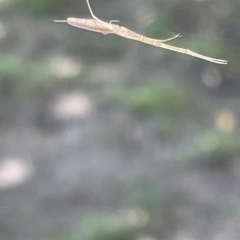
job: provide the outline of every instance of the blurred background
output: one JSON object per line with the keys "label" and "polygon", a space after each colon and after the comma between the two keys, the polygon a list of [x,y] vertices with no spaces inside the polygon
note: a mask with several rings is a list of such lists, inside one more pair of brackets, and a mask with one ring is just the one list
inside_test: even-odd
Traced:
{"label": "blurred background", "polygon": [[0,0],[0,240],[199,240],[240,240],[240,137],[239,130],[240,106],[240,1],[236,0],[130,0],[90,0],[95,15],[106,22],[117,19],[124,26],[141,34],[158,39],[166,39],[180,32],[182,37],[168,43],[173,45],[189,49],[211,57],[229,60],[229,65],[218,65],[185,55],[146,45],[112,35],[104,35],[71,27],[63,23],[53,23],[53,19],[64,19],[68,17],[91,18],[85,0]]}

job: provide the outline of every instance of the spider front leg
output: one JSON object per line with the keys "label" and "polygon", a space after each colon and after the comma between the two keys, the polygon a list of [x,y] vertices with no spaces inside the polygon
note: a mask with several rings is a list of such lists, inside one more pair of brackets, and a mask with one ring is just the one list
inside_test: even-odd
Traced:
{"label": "spider front leg", "polygon": [[121,21],[118,20],[110,20],[110,24],[114,22],[116,23]]}
{"label": "spider front leg", "polygon": [[163,40],[160,41],[162,42],[166,42],[172,40],[176,38],[181,37],[179,32],[178,34],[173,37]]}
{"label": "spider front leg", "polygon": [[[99,22],[105,22],[96,17],[92,10],[92,9],[90,5],[89,0],[86,0],[89,10],[91,14],[92,18]],[[112,20],[111,19],[110,24],[114,22],[121,22],[118,20]]]}
{"label": "spider front leg", "polygon": [[89,10],[93,19],[97,20],[95,21],[103,22],[103,21],[96,17],[92,10],[92,9],[90,5],[89,0],[86,0]]}

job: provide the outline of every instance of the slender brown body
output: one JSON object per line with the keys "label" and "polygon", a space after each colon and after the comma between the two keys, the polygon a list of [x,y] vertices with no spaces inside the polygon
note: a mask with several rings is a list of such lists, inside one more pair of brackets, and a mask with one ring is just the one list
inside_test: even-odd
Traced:
{"label": "slender brown body", "polygon": [[74,27],[75,27],[79,28],[96,32],[102,33],[106,32],[106,34],[110,33],[109,30],[109,28],[111,24],[107,24],[107,23],[104,25],[93,19],[89,19],[75,18],[68,18],[67,21],[68,24]]}
{"label": "slender brown body", "polygon": [[87,30],[101,33],[105,35],[110,34],[115,34],[119,36],[148,44],[156,47],[160,47],[169,50],[189,55],[208,61],[219,64],[227,64],[228,60],[217,59],[205,56],[194,52],[187,49],[177,47],[166,44],[164,42],[171,40],[175,38],[179,37],[179,34],[171,38],[165,40],[161,40],[149,38],[139,34],[124,27],[114,24],[113,24],[111,20],[110,23],[106,22],[103,21],[97,18],[93,13],[89,3],[89,0],[86,0],[91,14],[93,18],[93,19],[70,18],[66,20],[55,20],[55,22],[66,22],[70,25],[79,28]]}

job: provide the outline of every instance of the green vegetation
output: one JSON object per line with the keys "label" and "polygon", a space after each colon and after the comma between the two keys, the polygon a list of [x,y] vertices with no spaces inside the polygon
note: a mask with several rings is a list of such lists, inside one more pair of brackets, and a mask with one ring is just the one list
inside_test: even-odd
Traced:
{"label": "green vegetation", "polygon": [[232,165],[234,161],[234,157],[239,153],[240,145],[240,136],[236,135],[226,134],[215,131],[207,131],[206,133],[195,136],[193,140],[193,146],[189,146],[189,148],[183,148],[185,152],[183,152],[181,156],[176,157],[181,165],[186,166],[194,166],[194,165],[211,167],[216,168],[222,167],[224,168]]}
{"label": "green vegetation", "polygon": [[143,179],[137,179],[133,181],[123,182],[120,183],[121,189],[123,189],[123,195],[126,196],[126,200],[124,205],[126,205],[132,208],[136,207],[137,206],[143,209],[149,213],[150,215],[150,220],[155,218],[159,219],[162,217],[164,210],[164,205],[168,197],[169,197],[167,193],[161,189],[149,180]]}
{"label": "green vegetation", "polygon": [[105,103],[109,103],[115,105],[133,112],[139,117],[143,119],[147,119],[153,122],[156,130],[160,134],[166,136],[178,135],[184,131],[188,131],[188,127],[191,127],[192,116],[200,109],[195,103],[194,99],[185,92],[181,88],[167,80],[166,81],[157,79],[156,81],[148,81],[148,85],[138,86],[133,86],[129,87],[125,86],[113,85],[105,89],[103,100]]}
{"label": "green vegetation", "polygon": [[[26,59],[24,60],[19,57],[5,54],[0,56],[0,75],[2,79],[0,82],[0,93],[2,98],[7,97],[10,95],[16,97],[25,97],[36,96],[36,92],[37,94],[41,93],[41,89],[46,95],[46,92],[56,91],[64,85],[64,89],[69,88],[70,89],[79,84],[84,84],[80,81],[78,76],[61,76],[56,74],[56,68],[60,68],[62,66],[54,66],[54,59],[45,59],[45,61],[37,60]],[[67,86],[66,84],[65,79],[67,79]]]}
{"label": "green vegetation", "polygon": [[146,234],[154,227],[158,226],[158,231],[161,232],[161,228],[159,225],[162,219],[164,211],[165,211],[164,206],[168,197],[167,194],[149,180],[141,179],[131,181],[122,181],[118,186],[118,191],[121,191],[121,195],[124,200],[123,203],[124,209],[114,213],[110,213],[90,215],[83,220],[79,231],[77,231],[70,236],[56,239],[60,240],[114,240],[135,240],[139,235]]}
{"label": "green vegetation", "polygon": [[69,236],[65,236],[57,238],[57,240],[114,240],[135,240],[138,234],[137,229],[138,228],[133,225],[132,225],[125,219],[118,215],[108,214],[110,215],[97,215],[89,217],[86,218],[83,222],[81,226],[81,230],[74,233]]}
{"label": "green vegetation", "polygon": [[50,0],[52,1],[46,0],[35,1],[29,0],[14,0],[13,3],[14,4],[22,11],[26,14],[36,17],[44,15],[49,15],[53,13],[56,13],[68,6],[69,6],[71,1],[69,0]]}
{"label": "green vegetation", "polygon": [[88,219],[84,222],[82,226],[82,230],[80,235],[82,240],[110,240],[114,239],[119,240],[133,240],[136,236],[137,234],[136,227],[127,222],[126,219],[121,219],[121,217],[116,215],[112,216],[108,215],[110,216],[100,216],[89,219]]}
{"label": "green vegetation", "polygon": [[31,90],[33,90],[40,86],[43,86],[50,83],[52,79],[52,76],[49,62],[43,61],[44,62],[38,61],[26,60],[24,61],[16,56],[6,55],[1,55],[0,60],[1,63],[0,68],[0,74],[3,80],[0,83],[0,88],[1,96],[7,95],[11,93],[11,94],[16,95],[24,95],[28,93],[30,94]]}
{"label": "green vegetation", "polygon": [[105,95],[106,101],[107,101],[124,106],[130,109],[140,116],[155,116],[160,114],[171,117],[176,117],[182,114],[187,114],[187,109],[189,105],[188,99],[186,95],[182,90],[171,84],[162,81],[158,83],[149,84],[145,86],[135,87],[137,86],[129,87],[114,86],[105,90]]}

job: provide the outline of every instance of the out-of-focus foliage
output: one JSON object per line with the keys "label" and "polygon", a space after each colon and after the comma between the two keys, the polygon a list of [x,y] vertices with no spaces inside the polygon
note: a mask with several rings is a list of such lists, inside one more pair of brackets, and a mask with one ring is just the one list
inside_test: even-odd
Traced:
{"label": "out-of-focus foliage", "polygon": [[119,106],[135,113],[138,117],[152,119],[154,123],[156,132],[158,132],[162,137],[173,136],[178,136],[184,133],[186,134],[191,128],[191,122],[196,114],[201,110],[201,106],[195,102],[194,98],[190,94],[185,92],[182,88],[174,84],[169,80],[160,80],[162,81],[157,80],[149,81],[146,85],[127,87],[116,85],[107,87],[104,92],[103,102]]}
{"label": "out-of-focus foliage", "polygon": [[93,217],[92,219],[88,219],[82,224],[81,239],[86,240],[110,240],[114,239],[119,240],[131,240],[135,238],[137,234],[136,231],[136,227],[131,225],[132,224],[126,220],[128,219],[121,218],[121,216],[117,216],[112,215],[114,216],[103,216]]}
{"label": "out-of-focus foliage", "polygon": [[79,231],[75,232],[73,235],[61,238],[59,240],[76,240],[80,239],[85,240],[134,240],[141,235],[145,235],[151,229],[157,226],[160,233],[162,230],[159,224],[161,222],[163,215],[166,210],[164,207],[169,195],[162,191],[150,181],[139,179],[138,181],[122,182],[119,183],[121,194],[125,196],[125,200],[123,204],[128,207],[127,209],[118,211],[115,214],[111,213],[99,214],[91,215],[85,218],[82,223]]}
{"label": "out-of-focus foliage", "polygon": [[[214,125],[203,125],[208,121],[213,122],[211,96],[194,85],[191,90],[189,82],[204,82],[203,76],[214,80],[214,71],[224,83],[230,84],[229,79],[239,79],[239,42],[231,39],[234,33],[237,37],[239,32],[240,1],[204,1],[180,0],[143,2],[133,1],[104,1],[90,0],[95,14],[100,18],[104,12],[115,11],[121,17],[119,25],[126,26],[150,37],[165,39],[179,32],[183,37],[168,43],[211,56],[231,60],[227,66],[219,66],[193,58],[128,40],[115,36],[106,36],[71,27],[66,24],[58,24],[51,21],[65,9],[64,18],[69,13],[77,13],[77,3],[83,4],[90,17],[85,0],[10,0],[6,8],[0,10],[2,14],[0,20],[0,106],[7,110],[0,112],[0,123],[5,131],[3,117],[5,113],[7,124],[10,117],[26,113],[21,122],[40,127],[30,136],[36,136],[41,130],[42,125],[32,124],[32,121],[49,121],[44,109],[51,109],[49,102],[49,95],[54,97],[59,96],[60,92],[83,91],[87,89],[94,99],[94,109],[91,117],[96,119],[65,121],[59,128],[59,141],[53,141],[50,130],[39,150],[38,143],[32,142],[40,154],[36,162],[34,149],[27,151],[28,142],[24,146],[12,144],[12,131],[10,129],[9,152],[21,149],[21,154],[33,157],[34,164],[53,156],[54,167],[61,166],[60,173],[52,172],[52,178],[68,182],[70,174],[64,175],[70,161],[72,165],[70,172],[91,151],[90,158],[101,161],[103,157],[109,157],[113,165],[120,159],[125,162],[125,152],[118,146],[114,149],[101,149],[103,140],[97,133],[105,133],[103,129],[96,129],[95,123],[104,128],[99,122],[112,121],[112,105],[116,114],[124,112],[134,115],[133,128],[136,121],[140,126],[138,142],[142,149],[126,151],[127,162],[121,163],[125,167],[132,166],[142,168],[141,162],[131,163],[143,152],[142,162],[159,160],[160,167],[162,163],[162,151],[155,151],[155,147],[164,148],[169,156],[176,151],[177,156],[168,160],[185,167],[202,166],[213,169],[218,168],[226,169],[233,165],[239,155],[240,143],[240,136],[232,132],[239,131],[237,116],[228,134],[217,131]],[[138,179],[132,182],[127,179],[120,187],[121,199],[116,201],[114,207],[135,209],[122,216],[114,208],[114,213],[85,215],[79,232],[63,239],[68,240],[135,240],[145,230],[156,229],[161,232],[161,223],[166,221],[163,217],[168,196],[159,186]],[[76,184],[73,196],[64,196],[44,193],[44,199],[37,199],[39,208],[47,215],[52,201],[60,199],[57,211],[51,209],[53,215],[63,210],[67,212],[73,206],[80,212],[91,203],[75,200],[75,190],[79,188],[79,174],[71,183]],[[101,190],[91,189],[94,193],[93,208],[105,205],[98,198]],[[133,224],[126,216],[141,217],[142,225]],[[104,179],[113,174],[104,169],[99,175],[99,179]],[[101,103],[106,111],[104,118],[96,110]],[[39,178],[45,179],[41,172],[47,175],[51,170],[45,169],[38,171]],[[37,98],[39,93],[43,109],[36,107]],[[20,97],[23,97],[27,107],[22,111]],[[82,108],[81,104],[75,102],[72,110]],[[218,125],[223,131],[227,129],[222,120]],[[66,147],[66,154],[61,154],[60,147],[56,144]],[[151,169],[156,175],[152,177],[158,180],[158,169]],[[93,185],[98,187],[98,183],[92,174]],[[132,17],[129,23],[127,16],[128,12]],[[171,168],[170,164],[165,162],[166,169]],[[152,166],[156,166],[159,162],[151,162]],[[147,123],[146,140],[145,135],[145,123]],[[170,141],[161,141],[167,136]],[[87,182],[84,191],[90,187]],[[217,100],[216,106],[223,103]],[[73,156],[68,159],[69,151]],[[85,133],[85,127],[91,131]],[[94,139],[100,139],[98,145]],[[37,232],[42,230],[35,226]],[[71,75],[69,69],[76,74]],[[14,115],[14,109],[19,109]],[[119,6],[113,10],[112,6]],[[149,17],[150,21],[143,21]],[[118,175],[124,176],[125,172]]]}
{"label": "out-of-focus foliage", "polygon": [[149,221],[151,221],[151,219],[161,219],[163,215],[164,211],[164,205],[167,200],[168,196],[169,197],[167,193],[159,188],[151,182],[146,180],[147,179],[139,179],[139,180],[127,182],[120,182],[120,185],[123,191],[123,193],[126,197],[126,200],[125,205],[126,205],[133,208],[137,206],[145,210],[150,214],[150,218]]}
{"label": "out-of-focus foliage", "polygon": [[164,114],[170,117],[175,117],[181,115],[187,114],[187,109],[189,106],[189,102],[187,97],[182,90],[171,84],[170,83],[161,81],[161,82],[138,87],[135,86],[131,87],[121,87],[115,86],[106,89],[106,93],[105,96],[108,101],[114,103],[114,102],[120,105],[125,106],[129,108],[141,116],[160,115]]}
{"label": "out-of-focus foliage", "polygon": [[183,149],[183,153],[178,156],[177,159],[182,166],[203,166],[215,168],[227,168],[232,165],[236,159],[234,158],[239,154],[240,144],[240,136],[235,134],[233,135],[210,130],[202,134],[196,135],[193,140],[191,145]]}
{"label": "out-of-focus foliage", "polygon": [[49,15],[55,13],[56,13],[70,5],[71,1],[72,0],[39,0],[35,1],[27,0],[15,0],[14,3],[15,4],[17,5],[20,10],[26,14],[28,14],[36,17],[40,17],[44,15]]}
{"label": "out-of-focus foliage", "polygon": [[[31,61],[33,60],[26,61],[22,61],[22,59],[15,56],[7,55],[1,55],[0,60],[1,63],[0,68],[0,74],[2,77],[2,81],[0,81],[0,88],[1,96],[9,97],[8,94],[15,95],[32,95],[36,91],[37,87],[42,86],[42,87],[48,85],[49,87],[54,80],[54,77],[51,68],[51,64],[47,61]],[[34,90],[34,92],[31,91]]]}

